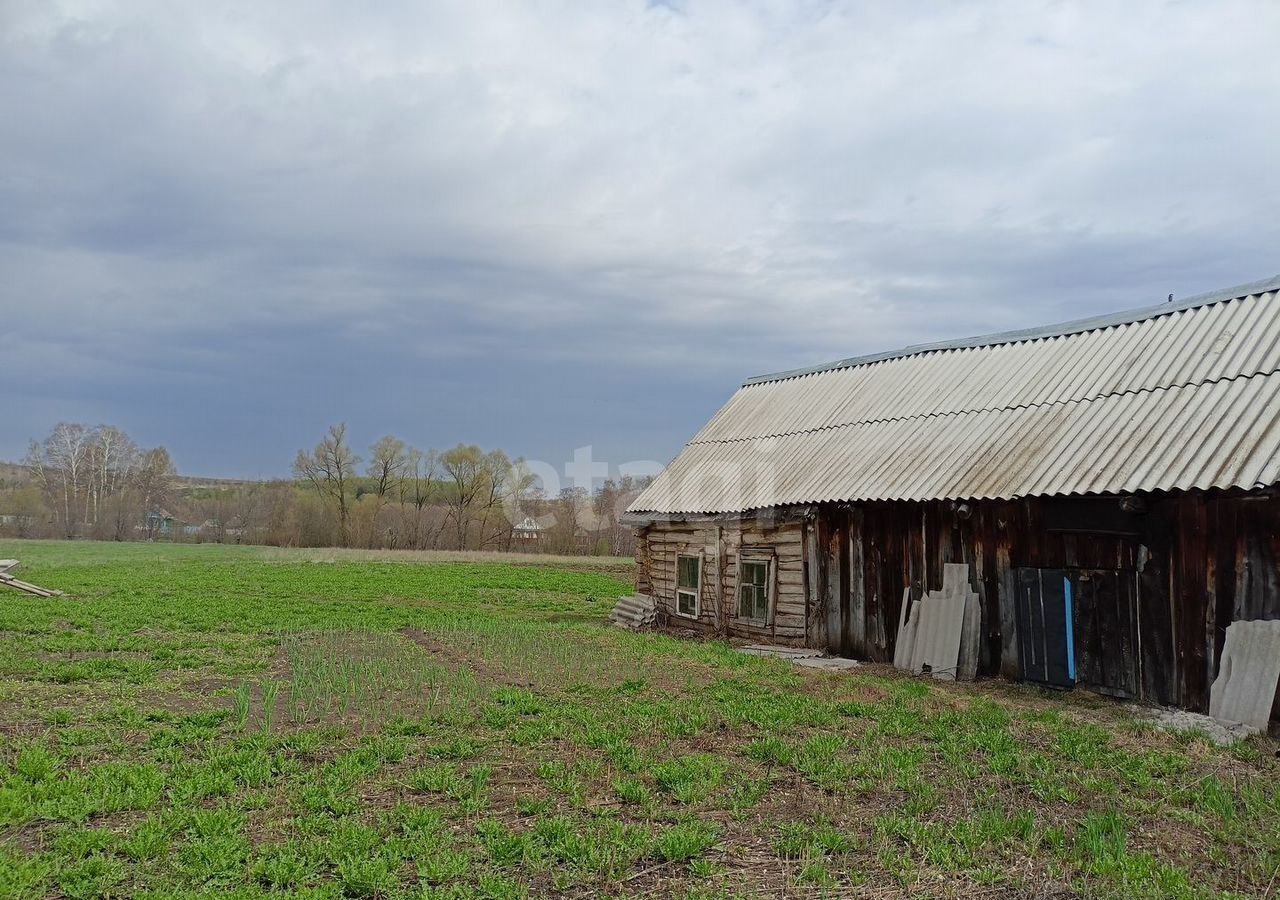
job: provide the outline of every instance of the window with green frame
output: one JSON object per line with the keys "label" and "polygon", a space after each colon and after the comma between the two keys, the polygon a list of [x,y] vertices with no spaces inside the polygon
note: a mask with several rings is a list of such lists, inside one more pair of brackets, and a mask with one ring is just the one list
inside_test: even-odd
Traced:
{"label": "window with green frame", "polygon": [[758,622],[767,622],[769,617],[771,559],[742,559],[739,566],[738,603],[738,617]]}
{"label": "window with green frame", "polygon": [[695,618],[699,617],[699,608],[701,557],[681,555],[677,557],[676,611],[679,615]]}

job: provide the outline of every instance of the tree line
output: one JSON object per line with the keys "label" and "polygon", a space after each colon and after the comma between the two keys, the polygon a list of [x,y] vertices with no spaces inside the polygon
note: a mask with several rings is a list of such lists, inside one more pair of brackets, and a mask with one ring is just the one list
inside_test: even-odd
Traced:
{"label": "tree line", "polygon": [[634,550],[632,530],[620,523],[621,514],[648,481],[626,477],[607,481],[592,491],[570,487],[549,498],[520,459],[512,459],[501,449],[486,451],[475,445],[460,444],[444,451],[418,449],[392,435],[385,436],[369,447],[367,462],[351,449],[345,424],[334,425],[311,451],[299,450],[292,467],[297,484],[306,486],[323,515],[309,526],[327,532],[320,543],[348,547],[416,549],[524,550],[545,552],[629,555]]}
{"label": "tree line", "polygon": [[148,531],[146,512],[169,501],[176,472],[166,448],[141,449],[123,430],[106,424],[94,427],[73,423],[58,423],[42,441],[32,441],[25,462],[34,490],[19,498],[21,510],[4,514],[21,520],[27,527],[43,524],[65,537],[87,536],[125,540],[133,537],[135,527],[141,526],[144,537],[155,537]]}
{"label": "tree line", "polygon": [[14,536],[253,543],[281,546],[328,546],[385,549],[515,550],[578,554],[630,555],[634,549],[631,529],[621,524],[620,515],[646,482],[628,477],[605,481],[593,490],[572,487],[548,497],[520,459],[465,443],[445,450],[419,449],[392,435],[382,437],[360,454],[353,448],[345,424],[333,425],[311,450],[299,450],[292,464],[292,478],[269,481],[203,480],[179,475],[165,447],[142,449],[119,427],[60,423],[42,440],[34,441],[22,465],[0,466],[0,533]]}

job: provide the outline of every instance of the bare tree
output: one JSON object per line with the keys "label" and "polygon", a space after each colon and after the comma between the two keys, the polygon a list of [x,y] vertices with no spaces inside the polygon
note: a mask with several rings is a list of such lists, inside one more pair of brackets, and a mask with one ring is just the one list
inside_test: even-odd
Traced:
{"label": "bare tree", "polygon": [[481,550],[510,531],[511,523],[503,512],[509,498],[513,468],[505,453],[500,450],[494,450],[482,457],[486,483],[483,494],[477,498],[479,517],[476,548]]}
{"label": "bare tree", "polygon": [[583,530],[582,524],[585,512],[591,509],[591,498],[586,488],[574,486],[562,489],[554,504],[555,510],[555,522],[553,533],[559,552],[574,554],[580,552],[579,537]]}
{"label": "bare tree", "polygon": [[[90,511],[86,518],[96,524],[101,521],[105,505],[125,491],[133,474],[141,459],[141,451],[129,436],[118,428],[108,425],[100,425],[90,433],[87,457],[88,467],[88,497],[86,501]],[[117,539],[121,539],[119,517],[126,504],[115,503],[116,517],[115,530]]]}
{"label": "bare tree", "polygon": [[594,498],[597,526],[596,543],[604,537],[610,556],[630,556],[634,550],[634,533],[632,528],[622,524],[622,518],[628,506],[649,482],[650,478],[637,479],[627,474],[616,480],[606,480]]}
{"label": "bare tree", "polygon": [[257,542],[257,536],[263,529],[263,517],[269,506],[274,485],[267,483],[253,483],[239,487],[233,494],[231,500],[232,515],[228,525],[236,529],[236,543],[240,543],[242,538],[248,538],[248,542]]}
{"label": "bare tree", "polygon": [[79,524],[87,519],[86,492],[92,434],[84,425],[64,422],[57,424],[44,441],[31,443],[26,462],[31,468],[52,506],[57,510],[66,537],[73,537]]}
{"label": "bare tree", "polygon": [[406,444],[401,440],[391,435],[386,435],[369,448],[371,455],[366,475],[372,480],[373,509],[369,512],[368,546],[372,549],[377,541],[379,518],[392,493],[404,476],[408,461]]}
{"label": "bare tree", "polygon": [[346,438],[346,423],[330,426],[326,436],[311,453],[299,450],[293,466],[295,476],[309,481],[323,500],[336,504],[338,512],[340,540],[343,547],[350,547],[350,518],[351,500],[348,494],[351,480],[361,459],[351,451]]}
{"label": "bare tree", "polygon": [[444,497],[448,520],[453,524],[457,549],[465,549],[472,545],[471,537],[474,525],[476,547],[484,547],[511,526],[502,512],[509,496],[513,467],[505,453],[500,450],[485,453],[476,445],[460,445],[440,455],[440,464],[445,476]]}
{"label": "bare tree", "polygon": [[374,480],[374,492],[377,497],[385,499],[404,474],[408,462],[406,443],[390,434],[380,439],[370,448],[371,455],[367,475]]}
{"label": "bare tree", "polygon": [[407,541],[410,548],[421,549],[435,545],[446,523],[442,517],[438,528],[433,533],[429,527],[423,532],[428,503],[439,484],[439,455],[435,450],[423,451],[411,447],[406,454],[405,476],[399,482],[399,501],[403,516],[407,514],[410,518]]}
{"label": "bare tree", "polygon": [[459,445],[441,454],[440,463],[446,478],[448,488],[445,499],[449,520],[453,521],[456,537],[456,549],[465,549],[473,509],[477,499],[487,487],[484,465],[484,454],[477,445]]}
{"label": "bare tree", "polygon": [[[506,549],[510,549],[515,524],[522,516],[522,502],[537,483],[537,479],[521,457],[510,463],[502,451],[498,450],[486,455],[493,477],[482,509],[479,548],[499,543]],[[492,522],[494,527],[486,537],[486,527]]]}
{"label": "bare tree", "polygon": [[176,469],[168,452],[163,446],[142,453],[141,460],[131,480],[131,487],[142,515],[145,537],[149,540],[154,540],[161,524],[159,517],[164,507],[172,503]]}

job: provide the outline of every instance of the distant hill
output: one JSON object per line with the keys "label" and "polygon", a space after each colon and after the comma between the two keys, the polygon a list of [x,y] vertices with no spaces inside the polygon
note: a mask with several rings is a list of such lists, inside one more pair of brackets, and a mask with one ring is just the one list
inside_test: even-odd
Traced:
{"label": "distant hill", "polygon": [[177,475],[176,480],[180,486],[188,488],[224,488],[264,483],[264,480],[258,479],[212,478],[200,476],[191,476]]}
{"label": "distant hill", "polygon": [[30,469],[25,465],[0,461],[0,487],[22,485],[31,479]]}
{"label": "distant hill", "polygon": [[[192,490],[205,489],[223,489],[263,482],[256,479],[214,478],[191,475],[178,475],[175,479],[179,488]],[[21,463],[0,461],[0,487],[17,485],[29,482],[32,478],[31,468]]]}

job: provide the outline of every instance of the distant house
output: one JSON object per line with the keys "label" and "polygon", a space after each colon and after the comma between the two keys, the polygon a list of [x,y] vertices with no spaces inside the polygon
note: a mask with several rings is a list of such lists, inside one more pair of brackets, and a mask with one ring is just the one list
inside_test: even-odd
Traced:
{"label": "distant house", "polygon": [[171,537],[177,524],[173,515],[162,508],[145,512],[143,528],[149,535]]}
{"label": "distant house", "polygon": [[145,514],[142,529],[153,538],[162,538],[171,539],[176,536],[191,537],[199,536],[202,532],[202,526],[181,520],[171,513],[163,509],[156,509]]}
{"label": "distant house", "polygon": [[1138,310],[1037,329],[917,346],[747,380],[628,509],[628,521],[637,527],[637,591],[654,596],[667,620],[710,633],[825,649],[834,654],[891,662],[904,603],[941,589],[945,563],[964,563],[982,611],[979,672],[1206,710],[1229,623],[1280,615],[1280,278]]}
{"label": "distant house", "polygon": [[20,536],[30,536],[37,522],[37,517],[29,514],[11,511],[6,513],[0,513],[0,528],[9,534]]}
{"label": "distant house", "polygon": [[539,525],[532,517],[526,516],[521,522],[513,526],[512,534],[514,539],[519,543],[532,543],[539,540],[544,530],[543,526]]}

